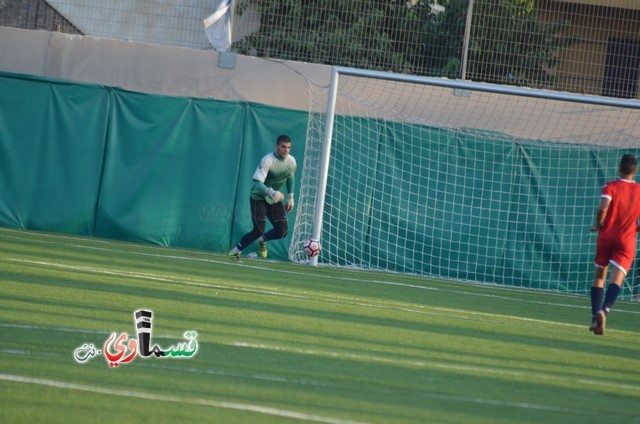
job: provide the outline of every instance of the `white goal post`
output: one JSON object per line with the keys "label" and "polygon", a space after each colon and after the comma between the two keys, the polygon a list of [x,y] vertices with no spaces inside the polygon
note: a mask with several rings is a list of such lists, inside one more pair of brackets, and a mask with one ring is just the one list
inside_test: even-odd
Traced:
{"label": "white goal post", "polygon": [[[383,270],[466,281],[509,285],[586,294],[592,278],[595,235],[589,231],[604,181],[617,177],[617,166],[622,153],[640,154],[640,100],[609,98],[454,80],[334,67],[329,87],[313,87],[295,227],[288,254],[292,261],[354,268]],[[322,255],[309,260],[301,250],[302,241],[310,237],[321,239]],[[639,272],[629,272],[623,296],[637,295]]]}

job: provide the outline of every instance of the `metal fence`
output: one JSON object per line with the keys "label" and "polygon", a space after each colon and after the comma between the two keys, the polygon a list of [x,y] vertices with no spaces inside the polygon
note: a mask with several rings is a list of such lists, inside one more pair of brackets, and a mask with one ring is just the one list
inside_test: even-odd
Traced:
{"label": "metal fence", "polygon": [[52,31],[57,31],[74,34],[81,34],[82,32],[44,0],[0,0],[0,25],[3,26],[27,29],[42,29]]}
{"label": "metal fence", "polygon": [[[446,77],[626,98],[637,98],[640,63],[640,1],[633,0],[234,0],[229,11],[232,50],[242,54],[421,75]],[[204,30],[203,21],[228,0],[0,0],[0,25],[33,29],[42,29],[200,49],[212,49]]]}

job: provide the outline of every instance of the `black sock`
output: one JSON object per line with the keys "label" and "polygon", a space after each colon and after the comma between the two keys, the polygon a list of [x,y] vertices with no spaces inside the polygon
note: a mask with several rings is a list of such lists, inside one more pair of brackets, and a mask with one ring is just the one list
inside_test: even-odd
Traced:
{"label": "black sock", "polygon": [[604,293],[604,288],[600,287],[596,287],[592,286],[591,289],[591,300],[592,312],[592,316],[595,317],[596,313],[600,310],[602,305]]}
{"label": "black sock", "polygon": [[620,286],[616,284],[610,284],[607,289],[602,309],[606,312],[607,314],[615,302],[621,290]]}

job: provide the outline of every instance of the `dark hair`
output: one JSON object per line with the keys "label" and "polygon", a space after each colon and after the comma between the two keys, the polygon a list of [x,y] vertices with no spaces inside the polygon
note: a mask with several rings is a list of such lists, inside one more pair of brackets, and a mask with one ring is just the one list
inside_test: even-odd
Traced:
{"label": "dark hair", "polygon": [[637,160],[635,156],[631,154],[624,154],[620,162],[619,172],[624,175],[630,175],[636,173],[637,169]]}
{"label": "dark hair", "polygon": [[291,143],[291,139],[286,135],[281,135],[277,137],[276,144],[278,145],[282,143]]}

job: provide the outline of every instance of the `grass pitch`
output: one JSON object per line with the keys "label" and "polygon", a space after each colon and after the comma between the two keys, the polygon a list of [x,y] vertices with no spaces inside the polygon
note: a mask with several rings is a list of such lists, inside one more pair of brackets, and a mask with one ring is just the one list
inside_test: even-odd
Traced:
{"label": "grass pitch", "polygon": [[[309,267],[260,259],[231,263],[225,255],[71,236],[0,228],[0,422],[175,422],[258,423],[305,422],[340,423],[362,422],[385,423],[640,423],[640,303],[618,302],[610,315],[605,336],[593,336],[588,330],[590,307],[586,297],[482,285],[463,284],[395,274]],[[185,331],[197,331],[198,351],[192,357],[137,357],[111,368],[104,353],[73,358],[85,343],[101,351],[112,333],[136,336],[133,312],[140,309],[153,310],[152,344],[178,347]]]}

